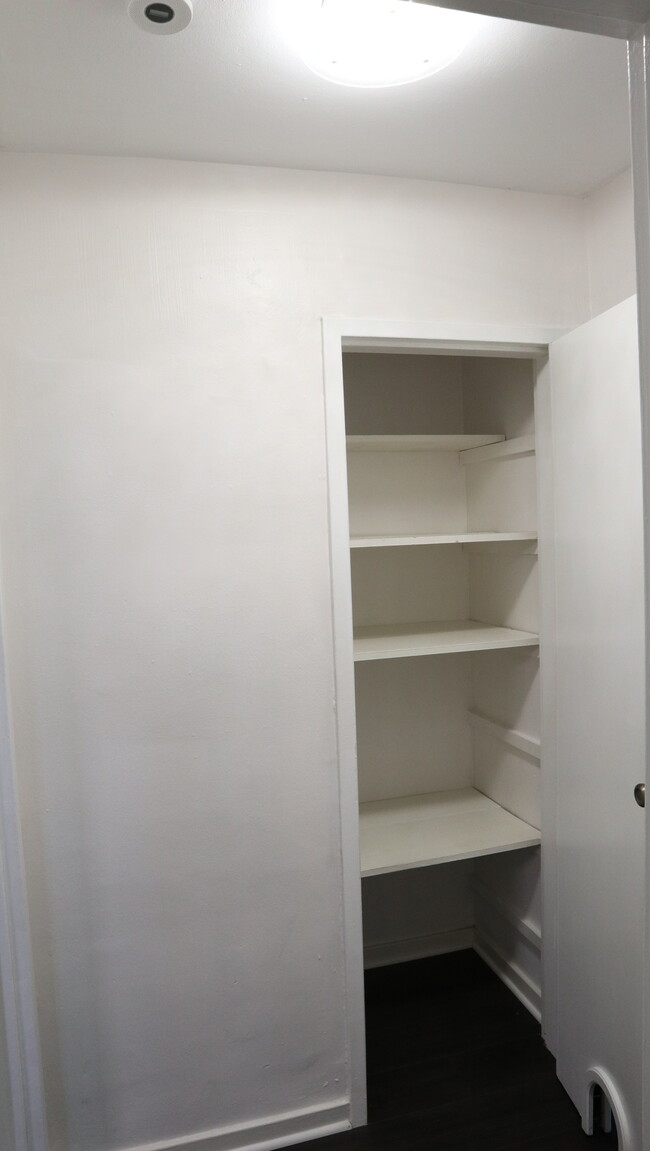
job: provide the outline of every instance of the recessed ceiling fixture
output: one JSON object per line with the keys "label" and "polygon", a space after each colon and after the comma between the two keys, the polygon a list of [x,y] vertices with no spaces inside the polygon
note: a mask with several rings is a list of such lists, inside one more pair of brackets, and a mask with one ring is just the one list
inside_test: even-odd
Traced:
{"label": "recessed ceiling fixture", "polygon": [[443,9],[410,0],[323,0],[319,6],[304,6],[304,19],[299,22],[299,48],[306,65],[320,76],[343,85],[373,88],[406,84],[429,76],[452,62],[464,48],[472,31],[472,17],[465,13]]}
{"label": "recessed ceiling fixture", "polygon": [[131,17],[138,26],[144,30],[157,35],[168,35],[176,33],[187,27],[192,19],[193,13],[193,0],[134,0],[128,0],[128,11]]}

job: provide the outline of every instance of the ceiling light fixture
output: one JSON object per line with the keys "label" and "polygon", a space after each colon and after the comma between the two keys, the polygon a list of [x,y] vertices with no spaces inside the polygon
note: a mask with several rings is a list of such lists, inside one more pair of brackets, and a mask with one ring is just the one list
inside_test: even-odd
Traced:
{"label": "ceiling light fixture", "polygon": [[322,77],[343,85],[374,88],[407,84],[431,75],[451,63],[465,47],[472,30],[472,17],[467,14],[407,0],[323,0],[318,7],[304,6],[304,19],[299,21],[298,46],[303,59],[310,69]]}

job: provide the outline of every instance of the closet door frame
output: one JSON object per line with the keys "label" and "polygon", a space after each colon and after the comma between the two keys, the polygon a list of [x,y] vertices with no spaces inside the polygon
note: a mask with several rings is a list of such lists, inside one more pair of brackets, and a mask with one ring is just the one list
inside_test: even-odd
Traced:
{"label": "closet door frame", "polygon": [[[634,196],[640,383],[643,486],[644,507],[650,509],[650,33],[650,23],[628,41],[633,185]],[[641,1008],[643,1014],[644,1040],[647,1045],[650,1034],[650,986],[646,978]],[[650,652],[650,579],[646,573],[645,601],[646,653]],[[642,1131],[650,1132],[650,1094],[644,1092]],[[650,891],[650,836],[648,832],[648,814],[646,810],[646,889]],[[644,532],[645,572],[650,574],[650,532]],[[646,956],[650,956],[650,916],[646,906]],[[650,716],[650,677],[646,665],[646,713]]]}
{"label": "closet door frame", "polygon": [[[343,352],[348,351],[525,358],[537,361],[536,414],[540,551],[541,649],[543,661],[545,644],[552,641],[552,477],[549,463],[551,435],[547,369],[548,346],[565,331],[534,326],[394,321],[361,318],[325,317],[322,322],[329,512],[331,579],[343,889],[343,920],[347,1042],[350,1061],[350,1120],[354,1127],[367,1122],[366,1089],[363,945],[359,837],[352,609],[343,372]],[[555,877],[553,867],[554,766],[551,747],[544,747],[544,782],[542,788],[542,833],[546,843],[544,889],[544,929],[548,934],[549,973],[543,984],[545,1036],[552,1051],[555,1022],[555,980],[552,968]],[[553,689],[551,662],[544,683],[546,701]]]}

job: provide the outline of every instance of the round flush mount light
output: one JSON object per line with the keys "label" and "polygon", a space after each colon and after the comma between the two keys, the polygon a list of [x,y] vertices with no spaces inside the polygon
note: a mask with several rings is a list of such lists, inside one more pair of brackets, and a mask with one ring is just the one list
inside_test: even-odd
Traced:
{"label": "round flush mount light", "polygon": [[438,8],[411,0],[324,0],[317,6],[306,6],[298,28],[298,47],[303,59],[310,69],[324,78],[343,85],[372,88],[407,84],[431,75],[451,63],[465,47],[472,30],[472,19],[467,13]]}
{"label": "round flush mount light", "polygon": [[129,0],[128,7],[129,14],[136,24],[144,30],[159,35],[168,35],[181,31],[190,23],[193,13],[193,7],[192,0]]}

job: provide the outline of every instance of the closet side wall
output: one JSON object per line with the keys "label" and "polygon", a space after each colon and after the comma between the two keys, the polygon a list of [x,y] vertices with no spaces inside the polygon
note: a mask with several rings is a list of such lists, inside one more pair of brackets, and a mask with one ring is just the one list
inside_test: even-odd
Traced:
{"label": "closet side wall", "polygon": [[631,170],[627,170],[584,198],[585,228],[589,282],[589,302],[590,316],[594,317],[636,293],[636,272],[633,195]]}
{"label": "closet side wall", "polygon": [[[539,755],[505,742],[496,732],[506,729],[539,744],[540,732],[539,652],[537,648],[507,653],[481,653],[472,660],[472,711],[499,726],[492,730],[479,726],[473,729],[475,786],[531,825],[540,828],[541,770]],[[533,848],[475,860],[473,876],[475,907],[475,946],[479,952],[538,1016],[541,1008],[541,958],[540,849]],[[479,433],[491,425],[511,439],[535,435],[534,364],[524,360],[466,358],[463,362],[463,403],[466,430]],[[497,616],[499,621],[534,632],[539,630],[537,546],[497,551],[493,549],[473,556],[471,593],[478,618]],[[496,464],[478,465],[470,469],[468,497],[475,514],[490,515],[490,505],[507,518],[499,526],[510,528],[509,515],[522,527],[536,529],[535,455],[525,455]],[[480,469],[492,468],[491,475],[480,475]]]}
{"label": "closet side wall", "polygon": [[348,1085],[323,383],[321,316],[334,314],[572,327],[588,315],[581,202],[570,199],[385,179],[177,162],[4,154],[0,159],[0,257],[4,271],[0,308],[0,520],[8,663],[30,893],[52,1151],[114,1151],[230,1130],[229,1147],[347,1122]]}

